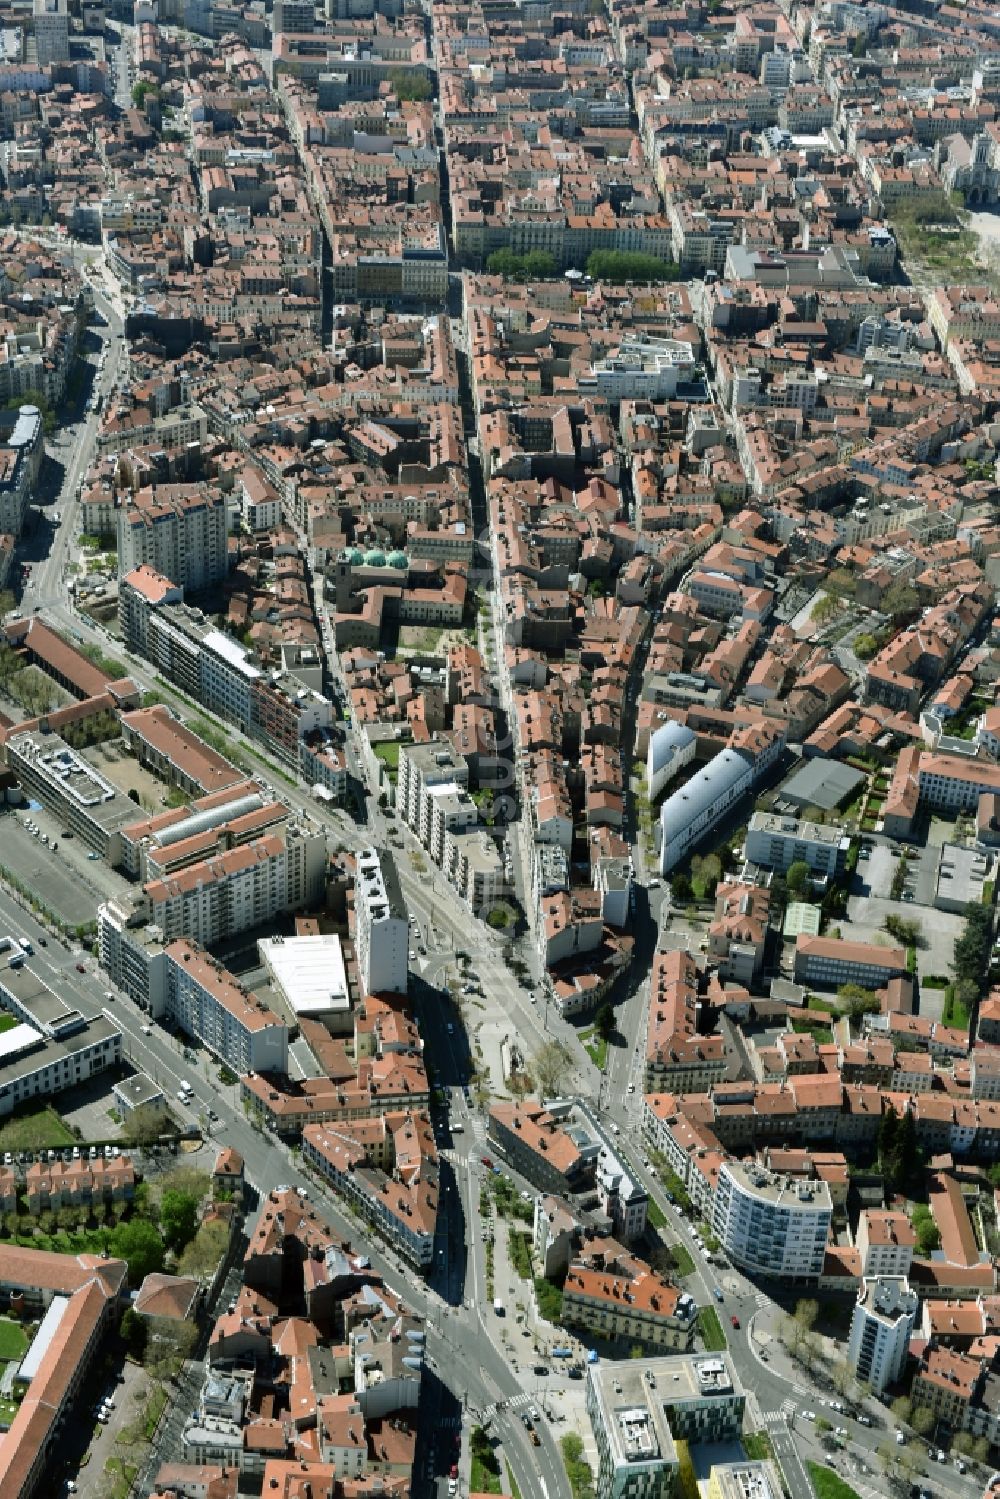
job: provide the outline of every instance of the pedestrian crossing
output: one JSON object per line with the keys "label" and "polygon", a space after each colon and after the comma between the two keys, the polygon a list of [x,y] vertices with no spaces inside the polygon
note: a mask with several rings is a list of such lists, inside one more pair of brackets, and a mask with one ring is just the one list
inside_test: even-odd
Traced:
{"label": "pedestrian crossing", "polygon": [[771,1429],[784,1425],[794,1414],[795,1407],[794,1402],[791,1398],[786,1398],[778,1409],[761,1412],[763,1422],[765,1426]]}
{"label": "pedestrian crossing", "polygon": [[481,1419],[486,1420],[492,1418],[500,1410],[515,1412],[533,1404],[536,1396],[522,1392],[514,1396],[485,1407],[481,1414]]}

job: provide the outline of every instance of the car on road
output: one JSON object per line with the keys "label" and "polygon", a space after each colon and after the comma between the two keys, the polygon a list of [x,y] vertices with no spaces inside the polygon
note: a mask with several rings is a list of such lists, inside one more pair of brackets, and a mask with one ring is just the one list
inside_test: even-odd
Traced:
{"label": "car on road", "polygon": [[723,1292],[718,1286],[712,1288],[712,1293],[716,1301],[721,1304],[724,1300]]}
{"label": "car on road", "polygon": [[735,1314],[731,1316],[731,1324],[734,1330],[739,1330],[741,1325],[739,1317]]}
{"label": "car on road", "polygon": [[491,1158],[487,1157],[482,1157],[481,1159],[482,1165],[486,1167],[492,1171],[494,1164]]}
{"label": "car on road", "polygon": [[548,1367],[542,1364],[533,1366],[533,1371],[535,1375],[540,1377],[548,1375]]}
{"label": "car on road", "polygon": [[80,974],[86,973],[86,969],[83,963],[78,962],[75,966],[77,972],[82,973]]}

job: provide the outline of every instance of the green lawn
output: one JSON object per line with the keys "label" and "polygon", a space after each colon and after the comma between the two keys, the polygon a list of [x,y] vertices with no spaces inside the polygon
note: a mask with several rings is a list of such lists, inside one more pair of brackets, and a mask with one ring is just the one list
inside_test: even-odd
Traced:
{"label": "green lawn", "polygon": [[603,1071],[607,1060],[608,1042],[595,1034],[585,1042],[585,1049],[599,1070]]}
{"label": "green lawn", "polygon": [[16,1017],[7,1013],[0,1013],[0,1034],[15,1027],[19,1023]]}
{"label": "green lawn", "polygon": [[376,757],[392,772],[398,771],[400,747],[397,741],[391,740],[373,745],[373,751]]}
{"label": "green lawn", "polygon": [[486,1434],[481,1427],[475,1427],[470,1440],[471,1454],[470,1483],[470,1493],[483,1493],[498,1494],[502,1493],[502,1484],[499,1463]]}
{"label": "green lawn", "polygon": [[560,1287],[541,1277],[535,1277],[534,1284],[539,1313],[545,1320],[557,1325],[561,1321],[562,1291]]}
{"label": "green lawn", "polygon": [[20,1111],[0,1125],[0,1151],[36,1150],[49,1147],[58,1148],[73,1144],[75,1138],[56,1111],[49,1106],[44,1105],[27,1110]]}
{"label": "green lawn", "polygon": [[774,1459],[774,1453],[770,1434],[764,1430],[742,1436],[742,1442],[747,1458],[752,1461],[765,1461]]}
{"label": "green lawn", "polygon": [[812,1461],[807,1461],[806,1465],[817,1499],[859,1499],[857,1491],[830,1469]]}
{"label": "green lawn", "polygon": [[956,997],[953,986],[949,985],[946,993],[942,1016],[942,1021],[944,1025],[962,1030],[968,1030],[970,1021],[969,1009]]}
{"label": "green lawn", "polygon": [[510,1229],[508,1235],[508,1247],[512,1265],[517,1274],[524,1280],[532,1280],[532,1270],[529,1251],[530,1237],[526,1234]]}
{"label": "green lawn", "polygon": [[683,1244],[677,1243],[668,1247],[673,1263],[673,1272],[678,1278],[682,1278],[693,1273],[695,1266],[692,1256]]}
{"label": "green lawn", "polygon": [[18,1412],[19,1406],[16,1402],[4,1399],[0,1399],[0,1425],[10,1428]]}
{"label": "green lawn", "polygon": [[717,1313],[714,1307],[710,1306],[699,1307],[698,1317],[699,1327],[706,1351],[710,1352],[723,1351],[727,1348],[727,1340]]}
{"label": "green lawn", "polygon": [[666,1224],[666,1215],[653,1198],[650,1198],[648,1203],[647,1212],[647,1221],[654,1229],[658,1229],[662,1227]]}
{"label": "green lawn", "polygon": [[28,1347],[28,1340],[19,1324],[5,1318],[0,1318],[0,1361],[9,1362],[20,1361]]}
{"label": "green lawn", "polygon": [[817,1045],[831,1044],[833,1040],[833,1034],[830,1027],[815,1023],[803,1018],[796,1017],[792,1019],[793,1032],[803,1034],[812,1034],[816,1041]]}

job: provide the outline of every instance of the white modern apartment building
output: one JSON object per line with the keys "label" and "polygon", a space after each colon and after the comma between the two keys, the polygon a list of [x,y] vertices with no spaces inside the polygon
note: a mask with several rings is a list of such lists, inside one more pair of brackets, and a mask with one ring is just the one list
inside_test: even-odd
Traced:
{"label": "white modern apartment building", "polygon": [[404,746],[400,748],[396,807],[453,886],[477,913],[488,911],[502,893],[505,885],[503,863],[495,846],[480,824],[478,810],[468,791],[469,771],[466,763],[446,740],[434,739],[422,744]]}
{"label": "white modern apartment building", "polygon": [[584,376],[584,385],[592,382],[597,394],[615,403],[631,399],[663,400],[672,398],[676,393],[678,382],[690,378],[695,366],[694,349],[688,341],[644,335],[624,338],[615,352],[593,364],[589,382]]}
{"label": "white modern apartment building", "polygon": [[911,1290],[905,1277],[880,1277],[875,1279],[864,1278],[852,1318],[847,1357],[850,1368],[860,1382],[871,1386],[876,1395],[900,1378],[905,1365],[919,1302],[916,1292]]}
{"label": "white modern apartment building", "polygon": [[769,1171],[755,1163],[727,1160],[718,1173],[713,1212],[713,1230],[730,1258],[749,1274],[792,1282],[816,1282],[822,1271],[832,1216],[832,1202],[828,1185],[824,1181],[800,1180]]}
{"label": "white modern apartment building", "polygon": [[197,1038],[234,1071],[244,1075],[249,1071],[286,1074],[288,1058],[288,1027],[274,1012],[242,987],[223,965],[185,939],[171,943],[162,955],[166,966],[166,1015],[187,1035]]}
{"label": "white modern apartment building", "polygon": [[837,825],[818,824],[784,815],[756,812],[750,819],[746,842],[746,855],[748,860],[769,869],[785,872],[796,862],[807,864],[811,875],[832,879],[844,865],[850,842],[843,828]]}
{"label": "white modern apartment building", "polygon": [[364,994],[406,993],[408,982],[408,951],[409,933],[408,916],[394,860],[389,852],[371,847],[359,851],[356,864],[355,893],[356,953],[359,976]]}
{"label": "white modern apartment building", "polygon": [[141,490],[118,510],[119,575],[124,577],[144,563],[187,590],[203,590],[223,580],[228,572],[228,506],[224,496],[200,485],[156,486]]}

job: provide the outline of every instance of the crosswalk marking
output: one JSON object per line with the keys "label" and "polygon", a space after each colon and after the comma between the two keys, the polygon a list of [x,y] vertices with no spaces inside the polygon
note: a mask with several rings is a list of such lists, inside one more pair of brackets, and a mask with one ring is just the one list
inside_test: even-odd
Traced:
{"label": "crosswalk marking", "polygon": [[483,1420],[491,1418],[501,1408],[512,1411],[517,1411],[535,1402],[535,1397],[527,1393],[522,1392],[510,1398],[485,1407],[481,1414]]}

